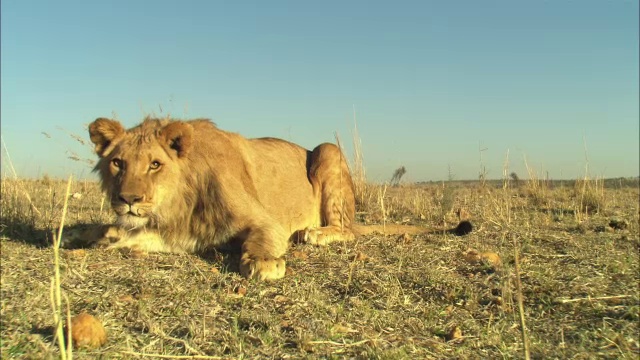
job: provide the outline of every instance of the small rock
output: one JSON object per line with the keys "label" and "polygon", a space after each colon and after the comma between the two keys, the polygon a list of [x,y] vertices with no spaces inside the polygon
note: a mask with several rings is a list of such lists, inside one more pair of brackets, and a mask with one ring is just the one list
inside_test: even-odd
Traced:
{"label": "small rock", "polygon": [[336,324],[331,328],[331,332],[334,334],[340,334],[357,333],[358,331],[351,328],[350,327],[338,324]]}
{"label": "small rock", "polygon": [[462,338],[462,333],[461,329],[457,326],[455,326],[447,333],[446,338],[447,341],[450,341]]}
{"label": "small rock", "polygon": [[359,261],[365,261],[369,259],[369,256],[361,252],[358,252],[352,259],[352,260]]}
{"label": "small rock", "polygon": [[122,303],[132,303],[136,300],[130,295],[123,295],[117,298],[118,303],[119,302]]}
{"label": "small rock", "polygon": [[291,252],[292,257],[297,258],[295,259],[305,260],[309,258],[308,254],[302,251],[295,250]]}
{"label": "small rock", "polygon": [[408,233],[403,233],[405,234],[400,235],[397,240],[400,242],[404,244],[411,242],[412,238]]}
{"label": "small rock", "polygon": [[276,295],[274,298],[274,302],[279,304],[283,304],[291,302],[289,301],[291,300],[287,297],[283,295]]}
{"label": "small rock", "polygon": [[87,256],[85,249],[74,249],[72,250],[68,250],[64,252],[65,256],[69,259],[81,259]]}
{"label": "small rock", "polygon": [[500,267],[502,264],[501,259],[498,254],[497,254],[493,252],[484,252],[480,254],[483,260],[495,267]]}
{"label": "small rock", "polygon": [[466,261],[472,264],[476,264],[480,263],[485,262],[494,267],[500,267],[502,264],[501,259],[497,253],[491,252],[484,252],[480,253],[473,249],[469,249],[464,255]]}
{"label": "small rock", "polygon": [[473,264],[481,262],[481,257],[479,253],[477,251],[473,250],[468,250],[464,255],[465,260],[468,262]]}
{"label": "small rock", "polygon": [[235,290],[235,293],[240,297],[244,297],[247,293],[247,288],[246,288],[242,286],[238,286]]}
{"label": "small rock", "polygon": [[120,248],[119,251],[122,256],[126,258],[137,259],[141,259],[145,258],[149,256],[150,255],[146,252],[136,248]]}

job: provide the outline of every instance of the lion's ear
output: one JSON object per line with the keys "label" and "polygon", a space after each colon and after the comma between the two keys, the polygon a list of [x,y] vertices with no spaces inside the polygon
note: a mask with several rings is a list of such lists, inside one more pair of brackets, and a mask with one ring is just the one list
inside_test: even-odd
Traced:
{"label": "lion's ear", "polygon": [[119,122],[114,120],[103,118],[98,118],[89,125],[89,132],[91,141],[95,144],[95,151],[99,156],[104,157],[108,154],[107,150],[114,140],[125,133],[125,130]]}
{"label": "lion's ear", "polygon": [[192,143],[193,127],[188,123],[181,121],[173,121],[164,127],[159,134],[159,139],[164,142],[172,149],[176,151],[178,157],[184,157],[190,150]]}

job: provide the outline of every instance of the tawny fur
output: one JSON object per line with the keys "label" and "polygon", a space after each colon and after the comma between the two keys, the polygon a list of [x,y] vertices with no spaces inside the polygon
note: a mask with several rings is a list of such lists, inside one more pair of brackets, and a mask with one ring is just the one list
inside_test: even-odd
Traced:
{"label": "tawny fur", "polygon": [[[96,167],[105,190],[118,217],[118,225],[126,231],[126,235],[110,247],[133,247],[149,251],[196,252],[212,247],[237,244],[242,249],[241,271],[245,276],[269,279],[284,276],[284,255],[292,238],[321,244],[354,238],[350,229],[355,213],[353,187],[346,162],[339,149],[333,144],[323,144],[310,151],[286,141],[272,138],[247,139],[237,134],[220,130],[209,120],[176,121],[146,118],[143,123],[127,131],[118,122],[107,119],[98,119],[90,125],[90,135],[100,159]],[[161,166],[153,170],[155,161]]]}
{"label": "tawny fur", "polygon": [[[106,244],[111,248],[126,247],[145,251],[200,252],[211,247],[238,246],[242,252],[240,270],[244,276],[265,279],[279,279],[285,275],[284,255],[291,241],[302,241],[323,246],[333,241],[352,240],[358,234],[369,233],[380,229],[354,224],[355,204],[353,185],[347,164],[339,148],[329,143],[321,144],[311,151],[284,140],[272,138],[247,139],[237,134],[220,130],[206,118],[187,121],[147,118],[139,125],[126,131],[118,121],[100,118],[89,126],[90,137],[100,158],[94,170],[99,173],[103,190],[108,194],[112,207],[118,216],[118,223],[113,231],[104,228],[91,234],[121,234],[116,242],[111,235],[107,241],[92,239],[91,243]],[[388,233],[425,231],[421,228],[404,227],[397,229],[390,227]]]}

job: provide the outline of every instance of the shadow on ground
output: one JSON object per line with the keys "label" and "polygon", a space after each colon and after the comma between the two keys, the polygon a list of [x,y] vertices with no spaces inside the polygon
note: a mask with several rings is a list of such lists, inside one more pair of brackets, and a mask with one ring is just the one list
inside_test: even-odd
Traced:
{"label": "shadow on ground", "polygon": [[37,228],[32,222],[28,222],[21,219],[16,219],[6,218],[3,216],[0,226],[0,236],[12,241],[19,242],[32,245],[38,248],[50,247],[53,242],[52,232],[51,229],[47,229]]}

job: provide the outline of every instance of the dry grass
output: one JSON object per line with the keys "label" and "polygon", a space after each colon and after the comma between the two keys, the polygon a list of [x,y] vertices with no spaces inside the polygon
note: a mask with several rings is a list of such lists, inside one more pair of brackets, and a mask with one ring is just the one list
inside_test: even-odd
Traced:
{"label": "dry grass", "polygon": [[[638,186],[608,186],[598,182],[597,192],[608,205],[584,216],[576,215],[586,201],[575,191],[583,184],[546,187],[546,202],[534,203],[518,189],[503,187],[501,183],[455,182],[381,188],[369,184],[369,200],[360,204],[360,221],[421,224],[456,223],[456,213],[444,209],[464,208],[471,216],[478,230],[462,239],[448,235],[419,236],[414,238],[375,235],[323,248],[296,244],[287,255],[288,276],[273,283],[247,282],[237,272],[237,255],[212,252],[205,256],[111,252],[96,249],[60,251],[61,290],[68,295],[72,315],[85,311],[97,316],[108,330],[108,345],[98,350],[74,350],[74,358],[138,358],[144,354],[230,358],[305,358],[348,357],[389,359],[412,358],[515,358],[524,356],[514,272],[514,250],[518,250],[524,314],[532,358],[638,358],[640,329]],[[2,224],[1,256],[2,264],[0,348],[2,358],[58,358],[49,293],[53,262],[50,231],[60,223],[65,182],[52,180],[2,180]],[[111,221],[109,212],[100,210],[103,198],[95,182],[73,182],[71,192],[83,194],[81,198],[70,198],[67,225]],[[470,248],[500,254],[503,266],[470,261],[462,255]]]}
{"label": "dry grass", "polygon": [[606,204],[606,198],[604,190],[604,180],[595,178],[597,179],[591,180],[586,177],[575,182],[574,189],[574,197],[579,200],[577,208],[578,212],[586,215],[600,212],[605,210]]}
{"label": "dry grass", "polygon": [[361,140],[359,136],[355,115],[354,112],[354,129],[352,134],[353,146],[353,162],[350,166],[350,170],[354,187],[356,206],[357,211],[363,211],[370,208],[371,203],[373,200],[374,194],[373,187],[367,182],[363,156]]}

